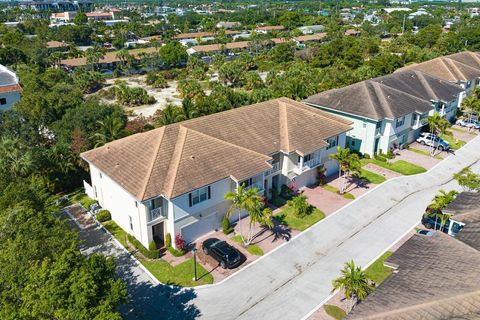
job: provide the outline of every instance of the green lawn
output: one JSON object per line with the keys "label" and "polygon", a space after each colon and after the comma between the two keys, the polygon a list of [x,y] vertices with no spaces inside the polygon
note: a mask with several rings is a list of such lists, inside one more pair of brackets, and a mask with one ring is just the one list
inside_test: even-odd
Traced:
{"label": "green lawn", "polygon": [[90,205],[97,202],[96,200],[91,199],[84,193],[83,188],[79,188],[74,191],[68,194],[69,200],[69,205],[73,204],[80,203],[84,208],[89,209]]}
{"label": "green lawn", "polygon": [[333,193],[336,193],[342,196],[347,199],[355,199],[355,196],[353,194],[349,193],[345,193],[341,195],[339,189],[338,189],[335,187],[331,186],[327,184],[323,185],[322,184],[322,188]]}
{"label": "green lawn", "polygon": [[[426,156],[431,157],[430,152],[429,152],[422,150],[414,148],[409,148],[408,150],[416,153],[419,154]],[[438,155],[437,155],[435,156],[434,157],[434,158],[439,160],[443,160],[443,158]]]}
{"label": "green lawn", "polygon": [[455,150],[459,149],[465,145],[466,143],[465,141],[456,139],[452,136],[454,135],[448,135],[443,134],[445,135],[440,135],[441,138],[449,143],[451,148]]}
{"label": "green lawn", "polygon": [[287,207],[274,217],[285,225],[293,229],[297,230],[302,231],[306,229],[324,218],[325,218],[325,214],[321,211],[316,208],[313,208],[312,212],[308,215],[302,218],[297,217],[294,215],[291,207]]}
{"label": "green lawn", "polygon": [[195,282],[193,279],[194,275],[194,268],[193,259],[191,258],[184,262],[174,267],[173,267],[167,262],[161,259],[151,260],[138,259],[161,283],[182,286],[194,286],[213,283],[213,276],[202,266],[197,261],[197,273],[199,280]]}
{"label": "green lawn", "polygon": [[[251,244],[246,247],[246,250],[250,253],[254,255],[260,256],[264,255],[264,254],[263,250],[257,245],[255,244]],[[236,242],[242,245],[243,247],[243,241],[241,236],[239,235],[237,235],[231,238],[231,239]]]}
{"label": "green lawn", "polygon": [[392,273],[393,269],[385,266],[383,264],[386,259],[392,255],[392,252],[388,251],[387,251],[371,265],[366,269],[366,272],[367,276],[375,282],[377,286],[380,284]]}
{"label": "green lawn", "polygon": [[324,304],[324,309],[327,314],[337,320],[339,320],[344,319],[347,315],[345,311],[339,307],[334,305],[330,305],[326,304],[325,306]]}
{"label": "green lawn", "polygon": [[127,244],[126,239],[127,233],[112,220],[111,220],[104,223],[103,224],[106,229],[126,248],[127,248]]}
{"label": "green lawn", "polygon": [[[190,259],[174,267],[167,262],[161,259],[149,260],[140,258],[138,259],[161,283],[183,286],[193,286],[213,283],[213,279],[212,275],[208,273],[206,269],[197,262],[197,273],[200,280],[196,282],[192,280],[194,276],[193,259]],[[113,221],[109,221],[103,224],[122,245],[127,249],[126,237],[127,233]]]}
{"label": "green lawn", "polygon": [[386,179],[382,176],[365,169],[360,169],[360,174],[359,178],[365,180],[369,183],[375,184],[379,184],[383,183]]}
{"label": "green lawn", "polygon": [[398,160],[394,162],[389,163],[374,159],[362,159],[361,161],[362,165],[366,165],[368,163],[372,163],[379,166],[399,173],[403,175],[412,175],[421,173],[426,172],[426,169],[422,167],[406,161],[402,160]]}

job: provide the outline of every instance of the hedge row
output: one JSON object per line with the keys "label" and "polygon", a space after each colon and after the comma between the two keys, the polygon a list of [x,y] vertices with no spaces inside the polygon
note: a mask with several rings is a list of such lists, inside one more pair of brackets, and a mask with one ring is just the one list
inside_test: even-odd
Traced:
{"label": "hedge row", "polygon": [[140,251],[143,256],[150,259],[155,259],[159,258],[160,255],[159,250],[149,250],[142,245],[136,238],[129,234],[127,236],[128,241],[133,245],[137,248],[136,249]]}

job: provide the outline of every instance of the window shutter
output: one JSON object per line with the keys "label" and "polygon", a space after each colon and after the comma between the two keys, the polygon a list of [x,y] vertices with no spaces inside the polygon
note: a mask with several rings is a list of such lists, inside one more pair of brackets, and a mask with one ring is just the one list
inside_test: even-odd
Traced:
{"label": "window shutter", "polygon": [[211,199],[211,186],[208,186],[208,199]]}
{"label": "window shutter", "polygon": [[189,193],[189,206],[192,207],[192,193]]}

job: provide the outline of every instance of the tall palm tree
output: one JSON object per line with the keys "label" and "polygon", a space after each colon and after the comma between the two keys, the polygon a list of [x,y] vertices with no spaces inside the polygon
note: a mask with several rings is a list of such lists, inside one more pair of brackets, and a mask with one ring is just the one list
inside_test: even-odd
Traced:
{"label": "tall palm tree", "polygon": [[337,147],[337,154],[331,154],[330,157],[331,158],[338,161],[339,165],[339,178],[341,178],[343,173],[343,180],[341,188],[339,193],[344,193],[346,188],[347,176],[355,173],[359,173],[361,166],[359,158],[357,154],[351,152],[349,148],[343,149],[341,147]]}
{"label": "tall palm tree", "polygon": [[[446,119],[442,117],[437,113],[433,115],[428,117],[427,120],[428,125],[430,129],[430,133],[439,137],[442,134],[446,134],[447,130],[450,125],[449,121]],[[440,143],[439,139],[437,143],[434,142],[432,146],[431,156],[434,156],[437,149]]]}
{"label": "tall palm tree", "polygon": [[92,137],[95,143],[95,148],[103,145],[109,142],[120,138],[124,124],[122,122],[119,118],[112,115],[108,115],[105,119],[101,121],[96,121],[100,128],[99,131],[93,134]]}
{"label": "tall palm tree", "polygon": [[125,49],[121,49],[123,50],[119,50],[116,54],[116,58],[119,59],[123,67],[124,66],[125,66],[131,57],[130,53]]}
{"label": "tall palm tree", "polygon": [[463,112],[467,114],[468,114],[468,117],[469,121],[472,117],[472,114],[479,109],[479,106],[480,104],[477,97],[473,96],[472,97],[466,98],[462,101],[461,107]]}
{"label": "tall palm tree", "polygon": [[[258,188],[246,188],[244,184],[237,186],[236,191],[229,192],[225,194],[224,199],[233,202],[227,212],[227,217],[230,217],[234,212],[238,212],[238,223],[239,227],[242,225],[240,224],[241,218],[241,214],[246,211],[249,215],[251,219],[250,222],[250,229],[251,231],[252,224],[260,221],[264,223],[269,224],[262,217],[268,216],[268,212],[261,212],[256,211],[261,209],[263,197],[258,193]],[[249,244],[244,239],[240,229],[240,235],[245,245]]]}
{"label": "tall palm tree", "polygon": [[199,113],[195,106],[191,100],[192,99],[183,99],[181,112],[177,115],[175,123],[176,122],[177,122],[195,118],[199,116]]}
{"label": "tall palm tree", "polygon": [[[332,283],[333,286],[332,293],[338,289],[343,289],[346,299],[346,312],[348,313],[352,309],[356,302],[364,300],[368,294],[374,290],[373,286],[370,284],[370,280],[367,276],[365,272],[361,268],[356,266],[353,260],[345,263],[345,267],[341,271],[342,275],[338,278],[333,280]],[[352,303],[350,306],[350,302]]]}

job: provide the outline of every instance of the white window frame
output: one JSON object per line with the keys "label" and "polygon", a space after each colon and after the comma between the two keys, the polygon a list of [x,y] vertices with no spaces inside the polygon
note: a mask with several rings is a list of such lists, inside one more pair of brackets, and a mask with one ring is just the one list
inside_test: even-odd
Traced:
{"label": "white window frame", "polygon": [[208,200],[208,186],[206,186],[198,189],[192,192],[191,191],[192,206],[204,202]]}
{"label": "white window frame", "polygon": [[405,116],[401,117],[403,118],[397,118],[396,120],[396,124],[395,128],[397,128],[403,126],[405,123]]}
{"label": "white window frame", "polygon": [[328,138],[327,141],[328,144],[327,149],[328,150],[339,145],[339,136],[335,136],[335,137]]}

